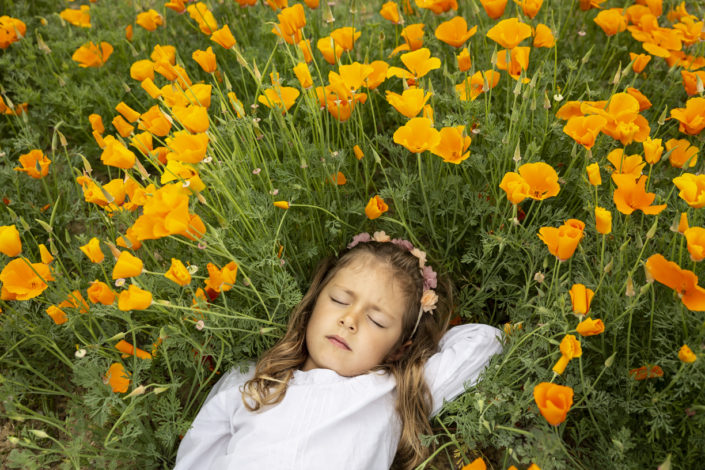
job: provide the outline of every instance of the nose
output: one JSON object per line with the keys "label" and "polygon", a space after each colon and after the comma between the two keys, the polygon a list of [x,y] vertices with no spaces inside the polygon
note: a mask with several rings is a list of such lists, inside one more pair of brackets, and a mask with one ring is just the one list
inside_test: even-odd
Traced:
{"label": "nose", "polygon": [[349,330],[349,331],[353,333],[357,331],[357,316],[352,312],[348,311],[340,317],[338,321],[338,325]]}

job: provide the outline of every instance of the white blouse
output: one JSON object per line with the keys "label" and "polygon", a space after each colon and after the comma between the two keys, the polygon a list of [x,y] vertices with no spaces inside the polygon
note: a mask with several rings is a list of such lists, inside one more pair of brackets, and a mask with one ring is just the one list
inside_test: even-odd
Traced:
{"label": "white blouse", "polygon": [[[212,389],[178,449],[175,470],[305,469],[309,470],[390,469],[401,434],[401,423],[395,411],[396,385],[395,378],[381,371],[346,378],[329,369],[295,370],[282,401],[253,413],[243,406],[239,387],[254,375],[254,367],[250,366],[248,372],[242,375],[237,367],[225,374]],[[429,358],[425,366],[425,378],[433,398],[432,417],[439,412],[445,401],[452,400],[464,391],[465,385],[473,386],[492,356],[502,351],[500,330],[484,324],[468,324],[450,328],[439,342],[440,351]]]}

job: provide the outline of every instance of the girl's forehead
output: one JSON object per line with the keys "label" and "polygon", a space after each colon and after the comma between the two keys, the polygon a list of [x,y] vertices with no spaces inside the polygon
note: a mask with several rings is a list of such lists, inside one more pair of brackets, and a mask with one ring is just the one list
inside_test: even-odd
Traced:
{"label": "girl's forehead", "polygon": [[395,278],[395,274],[392,267],[380,260],[370,255],[360,255],[354,259],[348,264],[341,268],[331,280],[331,285],[344,287],[351,290],[363,290],[374,295],[375,292],[380,296],[392,294],[403,295],[400,282]]}

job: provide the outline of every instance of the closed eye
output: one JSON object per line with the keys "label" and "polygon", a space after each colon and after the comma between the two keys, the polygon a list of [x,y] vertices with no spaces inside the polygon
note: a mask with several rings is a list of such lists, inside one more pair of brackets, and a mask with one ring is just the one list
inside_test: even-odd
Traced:
{"label": "closed eye", "polygon": [[342,305],[346,305],[346,304],[332,297],[329,298],[335,303]]}
{"label": "closed eye", "polygon": [[374,324],[381,328],[386,328],[380,324],[374,320],[373,321],[372,317],[368,317]]}

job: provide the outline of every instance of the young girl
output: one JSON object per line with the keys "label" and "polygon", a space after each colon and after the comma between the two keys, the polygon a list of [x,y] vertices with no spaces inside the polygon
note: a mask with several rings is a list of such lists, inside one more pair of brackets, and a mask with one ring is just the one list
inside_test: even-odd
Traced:
{"label": "young girl", "polygon": [[225,374],[213,388],[179,447],[175,470],[241,469],[337,469],[366,469],[413,468],[427,458],[430,450],[420,443],[419,434],[432,435],[429,419],[441,410],[445,400],[451,400],[464,391],[465,384],[472,386],[493,355],[501,352],[500,330],[483,324],[465,324],[448,330],[450,291],[438,302],[436,273],[425,262],[425,255],[406,240],[391,240],[381,231],[371,237],[368,233],[357,235],[338,258],[328,258],[319,264],[308,292],[291,314],[286,335],[244,373],[236,368]]}

